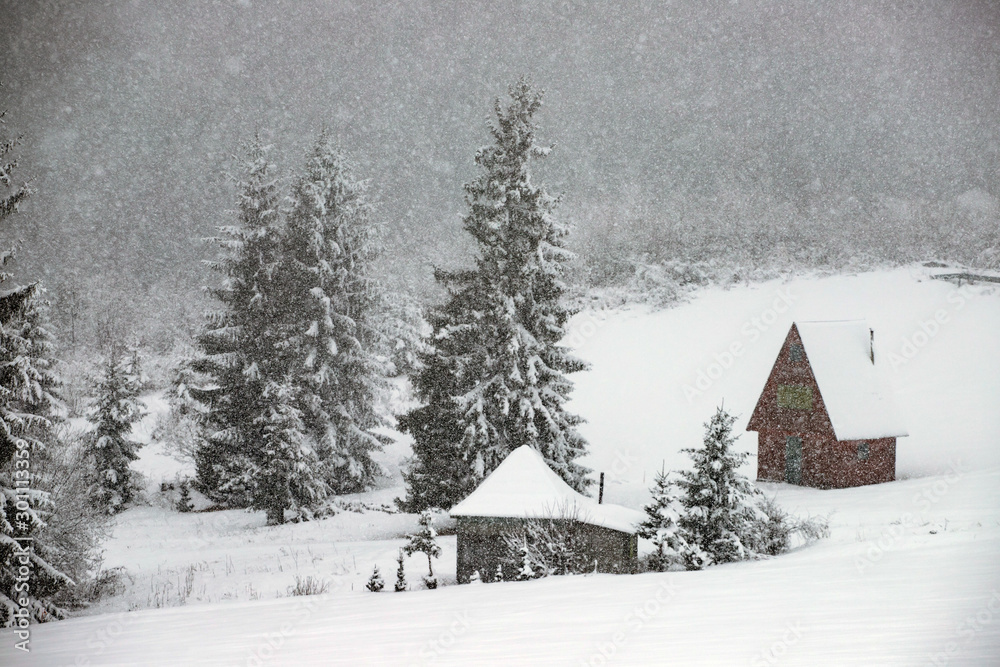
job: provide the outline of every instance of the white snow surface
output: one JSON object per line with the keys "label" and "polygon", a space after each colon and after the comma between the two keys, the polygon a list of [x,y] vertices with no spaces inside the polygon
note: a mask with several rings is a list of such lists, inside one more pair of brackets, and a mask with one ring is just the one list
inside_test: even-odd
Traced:
{"label": "white snow surface", "polygon": [[572,517],[584,523],[635,534],[638,524],[646,518],[643,513],[620,505],[600,504],[569,487],[545,462],[541,455],[529,446],[525,445],[516,449],[466,498],[452,508],[449,513],[452,517],[461,516],[553,519]]}
{"label": "white snow surface", "polygon": [[[780,484],[763,485],[781,505],[803,515],[831,513],[831,538],[773,559],[713,567],[700,572],[556,577],[537,581],[444,586],[434,591],[391,592],[393,569],[381,568],[388,590],[375,594],[347,586],[328,570],[333,587],[327,595],[260,600],[234,600],[84,617],[32,627],[31,654],[15,651],[11,631],[0,631],[0,665],[27,665],[291,665],[574,665],[721,665],[835,667],[854,665],[996,665],[1000,648],[1000,471],[955,470],[944,475],[853,489],[823,491]],[[312,539],[322,539],[323,523],[255,530],[254,550],[286,546],[293,528],[308,528]],[[412,580],[421,560],[419,553],[407,567]],[[455,568],[453,549],[438,566]],[[394,555],[397,542],[388,542],[383,549]],[[347,536],[340,549],[356,547]],[[338,539],[333,526],[327,539]]]}
{"label": "white snow surface", "polygon": [[[757,485],[795,516],[829,516],[831,537],[779,557],[685,572],[557,577],[535,581],[457,586],[455,580],[455,539],[447,522],[439,522],[442,557],[433,561],[440,588],[426,591],[420,581],[428,565],[422,553],[405,559],[411,591],[392,593],[397,551],[417,528],[416,515],[350,510],[320,521],[266,528],[264,513],[235,511],[179,514],[165,504],[131,509],[118,516],[112,537],[105,544],[105,568],[123,568],[126,589],[67,621],[31,626],[30,654],[18,651],[12,630],[0,630],[0,665],[661,665],[839,666],[850,665],[1000,665],[1000,287],[957,285],[929,279],[927,269],[917,266],[888,271],[705,289],[674,309],[579,313],[566,340],[593,368],[578,375],[570,409],[588,419],[580,429],[591,445],[584,464],[608,475],[605,497],[637,510],[646,502],[655,470],[689,468],[691,459],[679,449],[700,444],[704,423],[723,400],[744,428],[791,322],[864,317],[876,331],[876,355],[888,363],[887,374],[910,434],[897,446],[897,482],[859,488],[820,490],[768,482]],[[173,464],[150,443],[133,465],[152,481],[174,477]],[[311,576],[330,584],[325,595],[290,597],[295,580]],[[397,485],[343,500],[377,505],[403,493]],[[374,595],[362,587],[376,564],[387,589]],[[736,446],[756,454],[756,435],[748,432]],[[385,455],[406,457],[404,439]],[[753,458],[743,472],[755,474]]]}
{"label": "white snow surface", "polygon": [[873,364],[871,330],[865,320],[796,322],[809,364],[814,374],[836,436],[838,440],[858,440],[906,436],[907,432],[898,411],[891,388],[884,378],[885,361],[882,354],[875,355]]}

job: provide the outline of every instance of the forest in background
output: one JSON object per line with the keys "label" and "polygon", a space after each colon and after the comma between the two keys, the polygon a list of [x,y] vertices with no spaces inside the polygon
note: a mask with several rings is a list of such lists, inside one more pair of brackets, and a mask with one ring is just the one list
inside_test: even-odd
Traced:
{"label": "forest in background", "polygon": [[777,268],[851,268],[934,257],[989,267],[1000,263],[1000,7],[990,2],[869,3],[754,0],[736,3],[591,3],[339,2],[18,2],[0,1],[0,107],[8,110],[8,129],[21,136],[19,174],[36,190],[3,234],[23,244],[15,270],[20,281],[42,280],[48,288],[62,348],[93,347],[107,327],[124,326],[157,354],[201,329],[211,247],[202,240],[230,221],[235,196],[232,157],[256,130],[262,133],[289,182],[319,129],[325,125],[371,180],[387,247],[382,259],[386,282],[428,301],[436,298],[431,266],[456,267],[468,262],[472,248],[459,232],[463,184],[472,177],[474,150],[485,143],[489,102],[522,72],[547,91],[540,138],[556,147],[539,174],[552,192],[564,196],[557,213],[575,227],[567,243],[579,254],[573,275],[583,286],[620,286],[663,264],[683,282],[694,267],[721,266],[738,278]]}

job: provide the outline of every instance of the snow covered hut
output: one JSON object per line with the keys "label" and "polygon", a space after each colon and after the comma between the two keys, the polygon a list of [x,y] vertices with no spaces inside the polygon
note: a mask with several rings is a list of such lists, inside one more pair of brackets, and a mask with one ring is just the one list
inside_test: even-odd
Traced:
{"label": "snow covered hut", "polygon": [[746,429],[758,432],[758,481],[779,481],[820,488],[842,488],[893,481],[895,473],[896,438],[907,435],[888,387],[881,377],[881,360],[876,358],[873,332],[862,319],[849,321],[799,322],[791,326]]}
{"label": "snow covered hut", "polygon": [[[641,512],[613,504],[601,504],[573,490],[547,465],[541,455],[529,446],[525,445],[516,449],[467,497],[450,509],[450,515],[457,519],[457,578],[459,583],[467,583],[475,570],[489,580],[501,564],[504,555],[502,534],[520,529],[526,521],[537,519],[575,522],[599,572],[635,573],[638,565],[637,526],[646,516]],[[516,566],[503,566],[504,579],[514,579],[518,573]]]}

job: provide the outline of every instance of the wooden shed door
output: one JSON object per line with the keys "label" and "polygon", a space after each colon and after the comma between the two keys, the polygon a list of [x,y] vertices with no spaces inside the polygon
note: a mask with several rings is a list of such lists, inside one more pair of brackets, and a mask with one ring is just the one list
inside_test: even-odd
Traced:
{"label": "wooden shed door", "polygon": [[802,460],[802,441],[800,437],[796,436],[787,436],[786,441],[785,474],[786,482],[793,484],[801,484]]}

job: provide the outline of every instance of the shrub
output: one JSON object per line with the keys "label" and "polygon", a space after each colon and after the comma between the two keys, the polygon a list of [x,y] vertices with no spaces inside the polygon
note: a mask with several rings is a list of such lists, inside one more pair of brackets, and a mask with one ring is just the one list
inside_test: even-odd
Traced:
{"label": "shrub", "polygon": [[303,579],[296,574],[296,582],[295,586],[289,588],[289,594],[293,596],[298,596],[319,595],[329,592],[329,582],[309,575]]}

